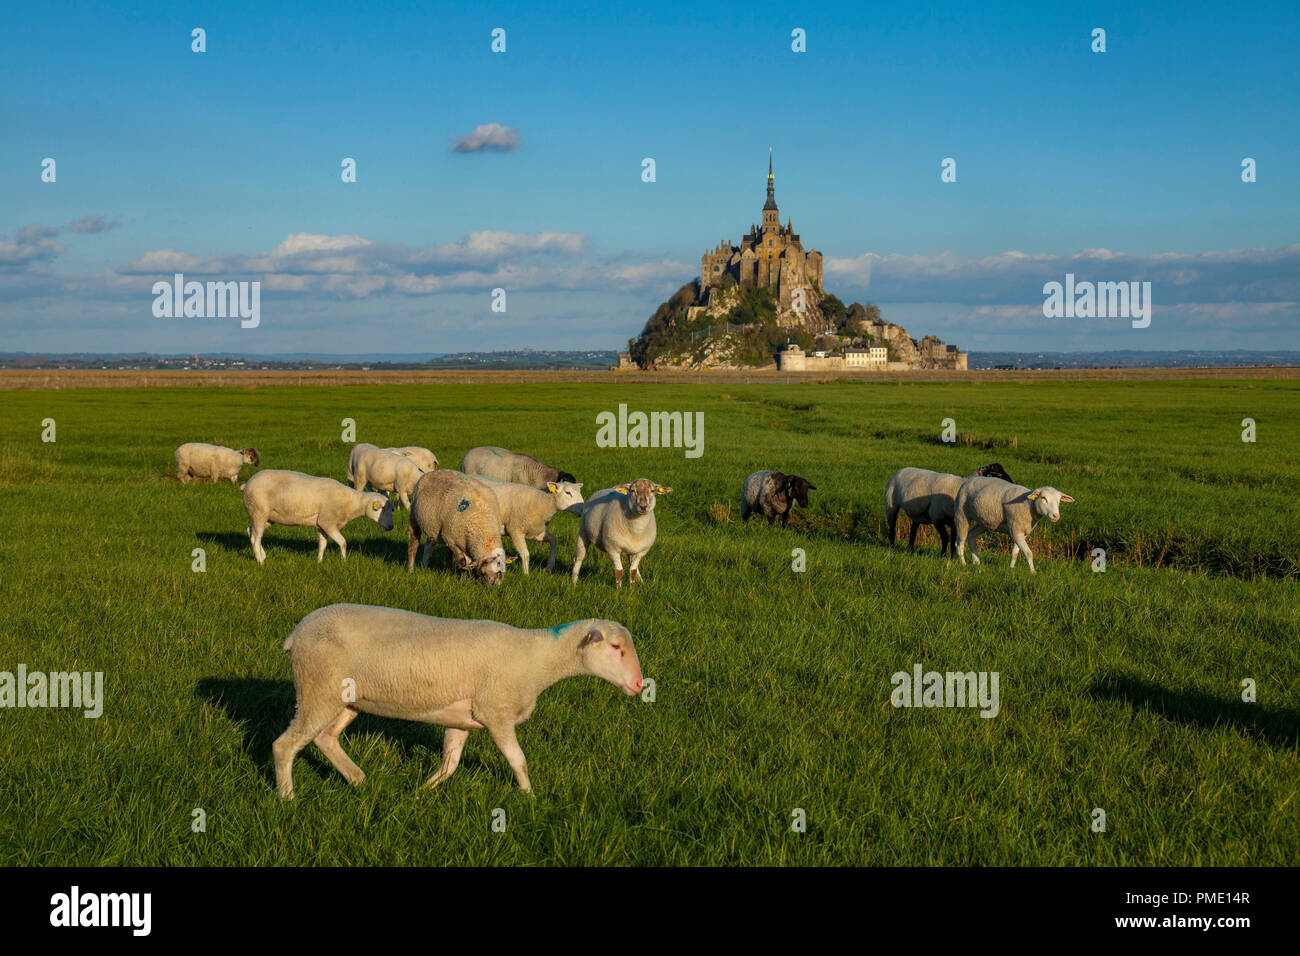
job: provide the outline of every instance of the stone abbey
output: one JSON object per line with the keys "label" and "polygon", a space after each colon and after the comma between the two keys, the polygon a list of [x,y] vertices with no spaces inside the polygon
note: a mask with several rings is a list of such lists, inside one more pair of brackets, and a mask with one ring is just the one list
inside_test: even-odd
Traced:
{"label": "stone abbey", "polygon": [[814,304],[821,298],[822,280],[822,254],[816,250],[805,250],[789,219],[784,227],[780,224],[778,207],[775,201],[771,154],[769,149],[769,171],[767,179],[767,198],[762,210],[761,226],[752,226],[737,247],[724,238],[713,251],[705,252],[701,261],[701,299],[707,303],[710,299],[709,290],[730,284],[728,278],[738,285],[765,287],[771,290],[781,312],[799,308],[794,295],[796,288],[808,290],[808,305]]}

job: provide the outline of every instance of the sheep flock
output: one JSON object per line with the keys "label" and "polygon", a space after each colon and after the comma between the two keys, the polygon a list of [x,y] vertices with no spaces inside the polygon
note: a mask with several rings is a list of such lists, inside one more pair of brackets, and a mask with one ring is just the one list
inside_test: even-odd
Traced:
{"label": "sheep flock", "polygon": [[[523,791],[532,788],[515,727],[531,715],[538,695],[561,678],[584,675],[597,676],[634,696],[644,683],[630,631],[616,620],[583,620],[541,629],[520,629],[497,621],[431,617],[395,608],[335,603],[307,614],[284,642],[297,695],[294,718],[272,748],[277,791],[284,800],[293,798],[292,763],[303,747],[313,742],[345,780],[357,787],[366,776],[340,747],[339,734],[361,712],[445,726],[442,765],[426,784],[435,787],[454,773],[470,730],[487,729]],[[574,474],[528,455],[492,445],[466,451],[458,469],[440,468],[434,452],[422,446],[357,443],[339,467],[346,481],[276,468],[257,469],[240,488],[250,523],[247,532],[256,563],[266,564],[263,534],[271,524],[316,528],[320,563],[332,540],[346,562],[345,525],[363,516],[392,532],[397,506],[407,510],[407,572],[413,572],[421,543],[425,568],[436,544],[443,548],[450,569],[499,587],[516,559],[524,576],[530,571],[528,540],[548,543],[547,572],[554,572],[558,548],[550,524],[563,512],[579,522],[570,579],[577,586],[582,565],[592,550],[606,553],[613,566],[615,587],[643,581],[640,565],[657,540],[656,504],[674,489],[645,477],[618,483],[587,494]],[[940,539],[940,554],[979,564],[978,536],[984,532],[1008,535],[1012,544],[1010,569],[1022,553],[1031,574],[1036,572],[1027,538],[1041,518],[1059,521],[1061,505],[1075,500],[1053,487],[1016,485],[1001,464],[991,461],[963,476],[907,466],[893,473],[883,491],[888,545],[893,547],[900,513],[910,518],[909,551],[922,525],[933,525]],[[778,470],[757,470],[740,481],[741,522],[757,514],[786,528],[795,505],[807,510],[814,485],[808,478]],[[243,466],[260,467],[258,450],[185,442],[174,452],[179,483],[237,481]]]}

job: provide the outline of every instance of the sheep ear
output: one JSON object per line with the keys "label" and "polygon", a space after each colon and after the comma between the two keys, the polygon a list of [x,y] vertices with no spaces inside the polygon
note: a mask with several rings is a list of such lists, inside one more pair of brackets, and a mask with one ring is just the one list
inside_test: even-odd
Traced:
{"label": "sheep ear", "polygon": [[505,562],[507,565],[515,563],[519,558],[515,555],[510,555],[505,558]]}
{"label": "sheep ear", "polygon": [[555,493],[559,490],[556,482],[548,482],[547,487],[550,493]]}
{"label": "sheep ear", "polygon": [[1060,500],[1063,503],[1074,503],[1075,499],[1070,496],[1062,494]]}
{"label": "sheep ear", "polygon": [[619,485],[613,487],[611,490],[621,495],[627,496],[630,492],[630,488],[626,485]]}
{"label": "sheep ear", "polygon": [[579,645],[580,648],[595,643],[600,642],[604,640],[603,633],[599,630],[594,628],[588,631]]}
{"label": "sheep ear", "polygon": [[1032,491],[1028,497],[1028,500],[1035,500],[1040,497],[1040,493],[1037,491]]}
{"label": "sheep ear", "polygon": [[667,486],[657,485],[655,488],[655,494],[666,494],[672,492],[672,488]]}

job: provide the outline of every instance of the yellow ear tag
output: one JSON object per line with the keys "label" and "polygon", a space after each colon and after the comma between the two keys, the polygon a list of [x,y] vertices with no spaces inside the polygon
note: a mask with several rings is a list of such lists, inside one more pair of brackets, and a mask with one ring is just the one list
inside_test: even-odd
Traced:
{"label": "yellow ear tag", "polygon": [[615,488],[611,490],[613,490],[621,495],[626,496],[629,494],[629,490],[624,488]]}
{"label": "yellow ear tag", "polygon": [[1040,497],[1039,492],[1034,492],[1029,495],[1029,500],[1034,500]]}

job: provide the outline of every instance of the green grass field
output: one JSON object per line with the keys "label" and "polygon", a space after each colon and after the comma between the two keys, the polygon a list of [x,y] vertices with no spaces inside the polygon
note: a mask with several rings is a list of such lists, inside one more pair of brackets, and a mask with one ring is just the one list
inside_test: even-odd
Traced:
{"label": "green grass field", "polygon": [[[0,671],[103,671],[106,703],[98,720],[65,710],[0,709],[0,862],[7,864],[865,864],[1268,865],[1300,863],[1300,557],[1294,523],[1300,478],[1300,381],[1254,380],[728,386],[558,384],[4,392],[0,430]],[[253,561],[236,488],[176,483],[171,451],[184,440],[258,447],[263,465],[342,478],[349,449],[340,439],[342,418],[356,419],[358,441],[429,445],[450,468],[471,445],[494,443],[529,452],[576,473],[588,492],[644,475],[676,489],[658,502],[659,541],[644,562],[645,585],[616,591],[608,559],[592,555],[576,588],[567,579],[578,521],[557,515],[558,573],[545,573],[544,546],[533,544],[534,573],[493,589],[434,567],[405,572],[405,511],[388,535],[366,520],[349,525],[346,565],[333,546],[318,566],[313,529],[271,528],[265,567]],[[282,640],[308,611],[342,600],[539,627],[590,616],[628,625],[657,698],[650,704],[589,677],[550,689],[519,733],[536,792],[523,796],[487,734],[473,734],[458,774],[433,792],[421,788],[440,760],[441,729],[362,716],[341,740],[370,779],[353,791],[313,747],[295,763],[296,802],[275,797],[268,748],[292,718],[293,694]],[[884,541],[881,493],[890,473],[907,464],[966,473],[994,459],[1024,485],[1055,485],[1078,500],[1031,536],[1038,573],[1008,568],[1008,540],[985,536],[980,568],[942,560],[928,528],[913,555]],[[938,671],[998,671],[1002,712],[991,720],[970,709],[894,709],[890,676],[917,664]],[[632,410],[705,412],[704,451],[597,448],[595,416],[623,402]],[[799,472],[817,484],[810,509],[784,529],[738,522],[739,483],[759,467]],[[940,422],[955,418],[959,441],[940,442]],[[1107,549],[1107,571],[1094,573],[1089,552]],[[192,549],[206,549],[206,573],[191,571]],[[1257,442],[1241,441],[1244,417],[1257,421]],[[56,420],[57,442],[40,441],[44,418]],[[791,571],[794,548],[806,549],[807,571]],[[1092,832],[1093,808],[1106,811],[1106,832]],[[1242,680],[1256,683],[1257,702],[1242,702]],[[791,830],[796,807],[806,812],[806,833]],[[505,810],[506,832],[491,829],[495,809]]]}

